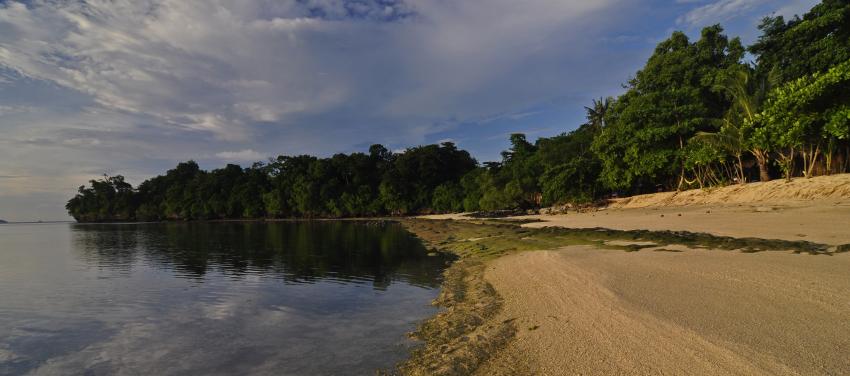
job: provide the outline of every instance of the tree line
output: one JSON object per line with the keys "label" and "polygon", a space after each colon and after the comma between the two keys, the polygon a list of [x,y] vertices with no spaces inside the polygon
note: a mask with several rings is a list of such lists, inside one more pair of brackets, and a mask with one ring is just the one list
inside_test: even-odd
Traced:
{"label": "tree line", "polygon": [[326,159],[309,156],[283,156],[245,168],[233,165],[205,172],[192,160],[132,188],[120,175],[89,182],[65,207],[77,221],[108,221],[318,217],[343,217],[530,208],[567,203],[585,204],[610,196],[723,185],[846,172],[850,169],[850,4],[841,0],[825,0],[800,17],[769,16],[763,19],[757,41],[746,48],[738,38],[728,38],[719,24],[705,28],[695,42],[679,31],[660,43],[643,67],[624,86],[625,92],[617,97],[601,98],[586,107],[587,122],[571,132],[530,142],[523,134],[510,135],[510,149],[503,152],[501,161],[481,164],[451,143],[421,146],[394,153],[374,144],[367,153],[338,154]]}
{"label": "tree line", "polygon": [[440,145],[430,145],[411,148],[402,153],[393,153],[380,145],[371,146],[368,153],[337,154],[329,158],[319,158],[307,155],[295,156],[281,156],[267,162],[258,162],[247,168],[232,164],[210,171],[203,171],[195,161],[182,162],[164,174],[144,181],[135,189],[119,175],[92,181],[90,187],[80,187],[78,194],[67,203],[68,212],[79,221],[137,221],[305,217],[309,218],[396,215],[430,211],[433,203],[443,202],[456,193],[453,184],[478,166],[468,152],[458,149],[454,144],[447,142]]}

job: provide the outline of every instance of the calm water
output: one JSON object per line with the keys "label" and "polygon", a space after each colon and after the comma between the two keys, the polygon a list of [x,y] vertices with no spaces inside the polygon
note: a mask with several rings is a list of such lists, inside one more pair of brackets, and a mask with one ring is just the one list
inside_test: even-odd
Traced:
{"label": "calm water", "polygon": [[428,304],[435,297],[446,258],[427,256],[421,244],[398,225],[372,225],[348,222],[219,223],[92,225],[62,224],[0,225],[0,374],[201,374],[368,375],[403,360],[413,343],[404,335],[436,310]]}

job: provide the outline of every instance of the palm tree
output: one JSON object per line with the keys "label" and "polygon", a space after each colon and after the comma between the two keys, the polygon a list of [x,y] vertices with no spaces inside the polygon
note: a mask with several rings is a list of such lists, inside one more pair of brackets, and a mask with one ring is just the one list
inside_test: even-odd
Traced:
{"label": "palm tree", "polygon": [[706,143],[726,152],[735,157],[736,161],[735,172],[739,184],[744,184],[746,180],[742,158],[744,152],[746,151],[747,140],[740,126],[741,122],[735,119],[737,113],[730,111],[723,120],[723,124],[718,132],[698,132],[692,139]]}
{"label": "palm tree", "polygon": [[592,107],[584,107],[587,114],[586,116],[589,124],[593,127],[596,132],[598,132],[605,127],[605,116],[610,107],[613,102],[613,97],[608,97],[604,98],[600,97],[599,99],[592,99]]}
{"label": "palm tree", "polygon": [[[741,154],[745,151],[749,151],[756,159],[759,169],[760,180],[769,182],[770,178],[767,167],[769,159],[769,151],[762,145],[752,142],[752,134],[758,126],[757,115],[769,89],[769,79],[755,79],[752,69],[747,66],[733,71],[720,83],[719,88],[727,92],[732,97],[732,104],[724,119],[724,124],[720,132],[701,135],[702,139],[706,140],[714,138],[713,142],[735,155],[738,160],[738,174],[743,177],[743,166],[741,162]],[[743,178],[739,181],[743,183]]]}

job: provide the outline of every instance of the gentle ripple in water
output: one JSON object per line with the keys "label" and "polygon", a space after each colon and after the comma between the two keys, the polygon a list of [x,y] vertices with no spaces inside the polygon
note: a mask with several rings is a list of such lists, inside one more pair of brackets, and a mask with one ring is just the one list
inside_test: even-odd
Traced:
{"label": "gentle ripple in water", "polygon": [[428,304],[435,297],[447,259],[427,256],[421,244],[398,225],[369,225],[353,222],[263,222],[100,225],[54,224],[0,226],[0,374],[203,374],[350,375],[373,374],[376,369],[389,367],[403,359],[412,343],[404,335],[436,310]]}

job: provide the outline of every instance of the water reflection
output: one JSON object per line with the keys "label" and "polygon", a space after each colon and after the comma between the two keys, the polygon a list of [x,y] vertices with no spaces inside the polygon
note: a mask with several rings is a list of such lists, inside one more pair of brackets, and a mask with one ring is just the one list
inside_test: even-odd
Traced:
{"label": "water reflection", "polygon": [[100,225],[32,225],[0,226],[0,374],[104,374],[113,375],[132,374],[181,375],[185,374],[364,375],[391,366],[405,357],[412,343],[404,336],[421,320],[436,312],[428,303],[435,297],[447,259],[428,256],[420,243],[396,224],[373,225],[351,222],[286,222],[264,223],[232,222]]}
{"label": "water reflection", "polygon": [[116,271],[128,271],[139,261],[161,268],[171,268],[183,276],[201,278],[210,271],[216,271],[231,277],[262,274],[279,278],[291,283],[308,283],[323,279],[356,282],[370,281],[376,289],[385,289],[395,278],[421,287],[438,287],[441,267],[446,261],[445,257],[432,257],[427,255],[421,243],[397,224],[387,223],[341,221],[311,222],[250,222],[81,225],[76,223],[73,228],[73,240],[80,257],[90,264]]}

